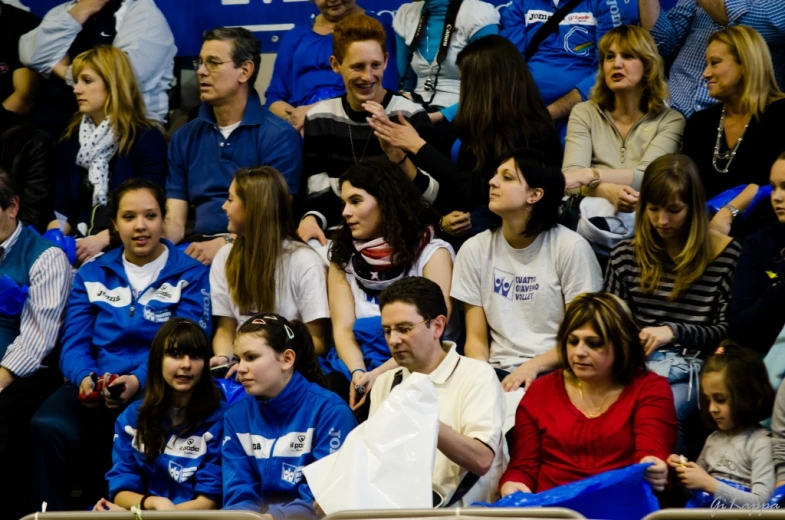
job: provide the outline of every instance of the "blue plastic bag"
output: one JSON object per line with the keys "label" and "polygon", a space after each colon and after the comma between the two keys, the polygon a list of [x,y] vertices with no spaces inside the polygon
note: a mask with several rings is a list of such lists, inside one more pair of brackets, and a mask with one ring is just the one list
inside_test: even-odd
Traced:
{"label": "blue plastic bag", "polygon": [[[380,316],[369,317],[356,319],[353,328],[354,335],[362,351],[367,371],[373,370],[388,360],[392,356],[382,330]],[[345,376],[347,380],[351,382],[351,376],[349,370],[337,354],[337,350],[333,348],[327,354],[326,358],[320,365],[325,373],[339,372]]]}
{"label": "blue plastic bag", "polygon": [[0,314],[7,316],[19,316],[21,312],[28,294],[29,289],[27,285],[20,286],[12,279],[7,274],[0,278]]}
{"label": "blue plastic bag", "polygon": [[[716,498],[712,495],[704,491],[693,491],[690,498],[684,508],[709,508],[713,509],[722,508],[728,508],[732,507],[725,500]],[[774,490],[767,504],[772,509],[778,508],[779,503],[785,496],[785,484]],[[732,487],[746,492],[750,492],[750,488],[740,484],[722,479],[717,480]],[[738,504],[734,507],[740,507]]]}
{"label": "blue plastic bag", "polygon": [[249,396],[242,385],[233,379],[217,378],[213,378],[221,391],[228,406],[232,405]]}
{"label": "blue plastic bag", "polygon": [[[713,214],[717,212],[723,207],[729,203],[745,189],[748,185],[740,185],[729,189],[719,194],[707,201],[707,208],[709,212]],[[772,189],[771,185],[764,186],[760,186],[754,198],[743,213],[739,214],[739,218],[743,218],[749,216],[755,207],[764,200],[767,204],[770,197]]]}
{"label": "blue plastic bag", "polygon": [[606,472],[581,480],[534,494],[518,492],[503,498],[492,504],[481,503],[473,504],[491,507],[563,507],[579,512],[587,518],[600,518],[610,520],[638,520],[651,513],[659,510],[659,504],[648,483],[644,479],[645,471],[652,463],[630,465],[625,468]]}

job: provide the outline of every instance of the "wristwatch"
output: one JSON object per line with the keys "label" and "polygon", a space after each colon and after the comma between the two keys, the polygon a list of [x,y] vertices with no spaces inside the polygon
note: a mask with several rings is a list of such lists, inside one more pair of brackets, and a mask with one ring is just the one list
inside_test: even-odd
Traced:
{"label": "wristwatch", "polygon": [[591,191],[591,189],[595,189],[601,182],[600,174],[598,169],[596,168],[592,168],[593,173],[594,177],[588,184],[588,187]]}
{"label": "wristwatch", "polygon": [[732,221],[735,221],[740,212],[739,209],[730,204],[726,204],[723,208],[727,209],[731,212]]}

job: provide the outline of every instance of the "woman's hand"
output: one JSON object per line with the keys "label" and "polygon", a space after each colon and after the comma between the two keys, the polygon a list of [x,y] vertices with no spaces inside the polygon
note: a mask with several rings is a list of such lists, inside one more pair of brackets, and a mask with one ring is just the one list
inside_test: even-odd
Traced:
{"label": "woman's hand", "polygon": [[[136,394],[140,390],[140,385],[139,381],[135,375],[122,375],[116,379],[112,384],[107,387],[104,387],[104,397],[107,408],[118,408],[129,402]],[[113,399],[108,389],[109,387],[125,384],[125,389],[119,397],[118,399]]]}
{"label": "woman's hand", "polygon": [[531,490],[525,485],[522,483],[509,481],[504,483],[500,490],[501,497],[504,497],[510,495],[519,491],[526,493],[531,493]]}
{"label": "woman's hand", "polygon": [[593,172],[591,168],[583,168],[574,170],[563,173],[565,180],[565,190],[575,189],[588,184],[594,177]]}
{"label": "woman's hand", "polygon": [[610,183],[602,183],[597,188],[596,195],[600,197],[604,198],[614,205],[619,212],[630,213],[636,210],[639,194],[636,190],[629,186]]}
{"label": "woman's hand", "polygon": [[[362,105],[373,115],[367,121],[384,148],[386,144],[400,149],[411,154],[416,154],[426,143],[420,136],[415,128],[406,120],[399,111],[397,118],[397,123],[390,120],[379,103],[372,102],[367,102]],[[378,105],[378,108],[371,105]]]}
{"label": "woman's hand", "polygon": [[218,251],[228,242],[222,236],[208,241],[200,242],[193,242],[186,248],[185,253],[205,265],[210,266]]}
{"label": "woman's hand", "polygon": [[237,362],[233,363],[231,358],[226,355],[218,355],[210,358],[209,365],[211,369],[215,367],[223,365],[228,364],[230,365],[225,376],[225,379],[232,379],[237,371]]}
{"label": "woman's hand", "polygon": [[654,456],[646,456],[641,459],[639,463],[652,463],[654,464],[646,469],[645,478],[655,491],[663,491],[666,484],[667,484],[668,468],[665,462]]}
{"label": "woman's hand", "polygon": [[[359,409],[365,402],[370,393],[374,383],[379,374],[374,370],[367,372],[355,371],[352,376],[352,379],[350,383],[350,407],[353,411]],[[358,390],[360,388],[363,390]]]}
{"label": "woman's hand", "polygon": [[503,379],[501,383],[505,392],[509,392],[517,390],[519,387],[527,389],[531,384],[539,375],[539,369],[531,360],[526,362],[525,362]]}
{"label": "woman's hand", "polygon": [[327,239],[323,230],[322,230],[316,217],[312,215],[306,215],[299,223],[297,231],[299,237],[306,243],[313,239],[318,240],[322,247],[327,245]]}
{"label": "woman's hand", "polygon": [[126,509],[111,502],[104,498],[101,498],[96,504],[93,509],[93,511],[101,512],[110,511],[127,511]]}
{"label": "woman's hand", "polygon": [[103,251],[109,244],[109,236],[108,232],[101,232],[101,233],[83,238],[76,241],[76,256],[78,264],[83,264]]}
{"label": "woman's hand", "polygon": [[713,217],[710,222],[710,228],[729,237],[733,221],[733,217],[729,209],[722,207]]}
{"label": "woman's hand", "polygon": [[680,466],[675,469],[677,475],[684,486],[691,490],[701,490],[709,492],[713,494],[716,490],[716,480],[707,473],[704,469],[694,462],[688,462],[684,467]]}
{"label": "woman's hand", "polygon": [[312,105],[304,105],[299,107],[288,109],[290,108],[286,108],[285,110],[288,116],[286,120],[299,132],[303,132],[302,131],[304,127],[305,115],[310,109]]}
{"label": "woman's hand", "polygon": [[172,511],[177,509],[170,499],[163,497],[151,496],[146,499],[144,506],[146,510],[168,511]]}
{"label": "woman's hand", "polygon": [[674,334],[672,329],[667,325],[665,326],[643,328],[638,336],[644,349],[647,357],[653,352],[662,346],[669,344],[674,340]]}
{"label": "woman's hand", "polygon": [[[91,393],[95,388],[95,383],[92,378],[92,375],[87,375],[81,382],[79,390],[79,395],[86,395]],[[98,401],[93,402],[79,401],[87,408],[93,408],[98,406]]]}
{"label": "woman's hand", "polygon": [[453,236],[461,236],[471,231],[471,213],[458,211],[454,211],[441,218],[441,226],[444,231]]}

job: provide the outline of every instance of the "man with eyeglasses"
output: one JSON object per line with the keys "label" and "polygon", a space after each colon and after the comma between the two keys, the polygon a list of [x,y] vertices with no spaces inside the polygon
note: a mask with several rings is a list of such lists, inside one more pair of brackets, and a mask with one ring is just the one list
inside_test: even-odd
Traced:
{"label": "man with eyeglasses", "polygon": [[[302,140],[296,129],[264,108],[254,87],[261,60],[261,42],[245,28],[218,28],[204,33],[200,57],[194,63],[199,81],[201,105],[198,117],[175,132],[169,150],[169,174],[167,178],[167,238],[175,243],[190,242],[185,252],[206,265],[210,265],[218,250],[234,238],[227,233],[228,219],[222,207],[235,174],[239,169],[258,166],[272,166],[285,177],[291,196],[298,193],[302,163]],[[186,236],[186,226],[190,206],[194,206],[194,223],[192,231]]]}
{"label": "man with eyeglasses", "polygon": [[422,277],[409,277],[396,282],[382,292],[379,298],[383,330],[393,358],[402,369],[388,371],[377,378],[371,391],[370,415],[374,414],[391,390],[412,373],[428,374],[434,385],[439,401],[440,423],[433,477],[433,489],[443,496],[446,506],[466,507],[477,501],[493,502],[498,496],[498,485],[507,455],[502,430],[504,415],[502,391],[492,367],[486,363],[459,355],[453,342],[441,341],[447,322],[446,304],[440,287],[434,282]]}

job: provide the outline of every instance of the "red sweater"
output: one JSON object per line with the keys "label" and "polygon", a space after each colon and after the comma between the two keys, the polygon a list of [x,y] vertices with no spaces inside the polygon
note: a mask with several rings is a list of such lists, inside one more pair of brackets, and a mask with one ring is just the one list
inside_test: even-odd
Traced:
{"label": "red sweater", "polygon": [[536,380],[524,395],[517,409],[510,463],[501,480],[500,487],[507,481],[521,482],[534,492],[539,492],[607,471],[638,463],[643,457],[653,455],[664,461],[672,451],[677,437],[677,420],[671,388],[665,378],[651,373],[637,375],[604,414],[591,420],[585,416],[571,403],[564,385],[563,372],[558,370]]}

